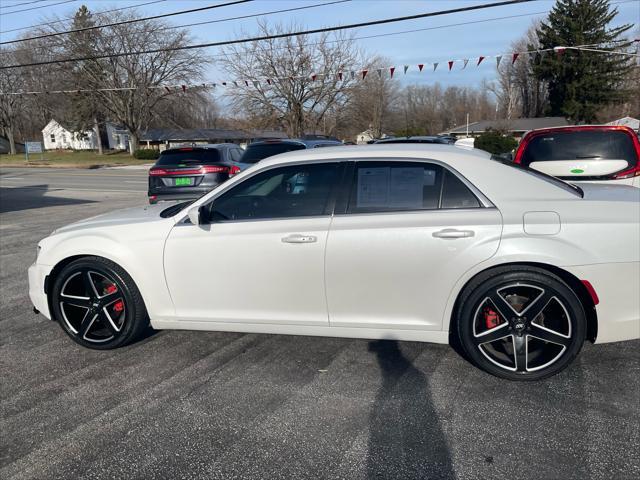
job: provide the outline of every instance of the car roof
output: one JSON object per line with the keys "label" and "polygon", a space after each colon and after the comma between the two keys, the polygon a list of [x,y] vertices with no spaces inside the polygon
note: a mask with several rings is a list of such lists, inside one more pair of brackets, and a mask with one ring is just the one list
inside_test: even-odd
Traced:
{"label": "car roof", "polygon": [[338,140],[324,139],[265,139],[263,140],[255,141],[248,145],[248,147],[255,146],[270,144],[289,144],[304,145],[308,148],[311,148],[317,145],[339,145],[343,144]]}
{"label": "car roof", "polygon": [[375,141],[376,144],[383,143],[413,143],[411,142],[420,143],[438,143],[445,144],[450,143],[450,137],[448,138],[432,135],[434,136],[415,136],[393,137],[386,138]]}
{"label": "car roof", "polygon": [[172,147],[165,150],[162,153],[169,151],[177,151],[186,149],[193,150],[219,149],[222,149],[234,147],[241,148],[237,145],[232,143],[220,143],[216,144],[205,144],[187,145]]}

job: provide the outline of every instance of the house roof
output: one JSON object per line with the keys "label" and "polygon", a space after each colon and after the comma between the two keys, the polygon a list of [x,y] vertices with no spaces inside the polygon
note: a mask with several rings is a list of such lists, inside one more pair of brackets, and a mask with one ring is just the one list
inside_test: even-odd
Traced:
{"label": "house roof", "polygon": [[[570,124],[564,117],[541,117],[539,118],[519,118],[513,119],[485,120],[469,124],[469,133],[479,133],[484,132],[490,129],[497,130],[505,130],[515,132],[524,132],[535,129],[565,126]],[[464,125],[444,132],[450,134],[465,134],[468,126]]]}
{"label": "house roof", "polygon": [[227,129],[173,129],[157,128],[155,129],[149,129],[140,136],[141,141],[161,142],[168,141],[205,141],[231,139],[236,140],[247,140],[259,138],[287,138],[286,133],[275,131],[247,131]]}

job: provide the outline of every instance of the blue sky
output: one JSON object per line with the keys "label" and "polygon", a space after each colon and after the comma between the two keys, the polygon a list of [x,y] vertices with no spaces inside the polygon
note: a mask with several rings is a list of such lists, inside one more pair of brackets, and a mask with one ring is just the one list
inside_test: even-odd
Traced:
{"label": "blue sky", "polygon": [[[535,19],[543,18],[553,5],[554,0],[539,0],[533,2],[364,28],[357,30],[358,37],[416,29],[443,27],[420,32],[358,40],[358,45],[369,53],[388,57],[400,72],[403,64],[413,65],[406,77],[401,75],[401,81],[409,83],[432,83],[439,82],[443,85],[478,85],[483,79],[492,80],[495,75],[495,60],[486,61],[478,68],[472,60],[464,71],[459,66],[448,73],[446,66],[446,60],[492,55],[509,51],[509,44],[520,37]],[[467,6],[492,1],[434,0],[352,0],[346,3],[263,17],[271,21],[296,22],[309,28],[351,23]],[[49,0],[26,4],[35,0],[0,0],[0,32],[28,26],[50,20],[55,15],[62,17],[71,16],[80,5],[86,4],[92,12],[144,3],[152,0],[75,0],[56,5],[64,0]],[[213,10],[171,17],[167,20],[176,25],[323,3],[329,0],[257,0],[252,2]],[[189,28],[196,42],[225,40],[256,31],[256,19],[252,18]],[[220,3],[224,0],[165,0],[156,4],[139,7],[139,12],[146,16]],[[619,24],[627,22],[640,25],[640,0],[613,0],[620,12],[615,22]],[[208,82],[227,79],[214,64],[207,72]],[[442,62],[437,72],[425,68],[422,74],[417,72],[416,63]],[[2,41],[9,40],[23,32],[0,33]],[[9,12],[34,7],[45,7],[14,14]],[[452,26],[448,25],[482,20],[486,21],[466,25]],[[213,55],[219,50],[211,47],[208,52]],[[517,16],[496,21],[491,18]],[[354,64],[355,69],[362,67]]]}

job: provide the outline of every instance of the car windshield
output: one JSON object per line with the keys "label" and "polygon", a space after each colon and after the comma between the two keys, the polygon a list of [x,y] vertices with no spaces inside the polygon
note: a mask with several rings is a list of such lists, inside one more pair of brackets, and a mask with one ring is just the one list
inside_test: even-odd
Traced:
{"label": "car windshield", "polygon": [[256,163],[265,158],[290,151],[305,149],[306,148],[305,144],[282,142],[278,142],[274,143],[265,143],[248,146],[240,160],[241,163]]}
{"label": "car windshield", "polygon": [[638,161],[632,138],[623,131],[608,129],[586,129],[578,130],[556,131],[534,135],[527,144],[522,156],[521,165],[528,166],[533,162],[568,160],[603,160],[607,159],[626,160],[630,166],[635,166]]}
{"label": "car windshield", "polygon": [[584,198],[584,194],[581,188],[576,185],[561,180],[555,177],[546,174],[523,165],[514,163],[501,157],[496,155],[492,155],[491,159],[509,167],[515,168],[528,174],[537,177],[542,180],[572,193]]}
{"label": "car windshield", "polygon": [[183,149],[167,150],[162,152],[156,163],[157,166],[161,166],[187,164],[207,164],[216,163],[221,160],[221,156],[219,150],[213,148],[209,149],[201,149],[185,148]]}

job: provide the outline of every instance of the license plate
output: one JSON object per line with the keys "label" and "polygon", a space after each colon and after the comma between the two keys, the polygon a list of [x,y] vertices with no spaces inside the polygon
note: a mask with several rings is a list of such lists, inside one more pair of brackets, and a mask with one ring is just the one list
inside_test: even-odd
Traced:
{"label": "license plate", "polygon": [[192,179],[188,177],[183,177],[179,178],[177,178],[176,177],[174,186],[190,186],[192,183]]}

